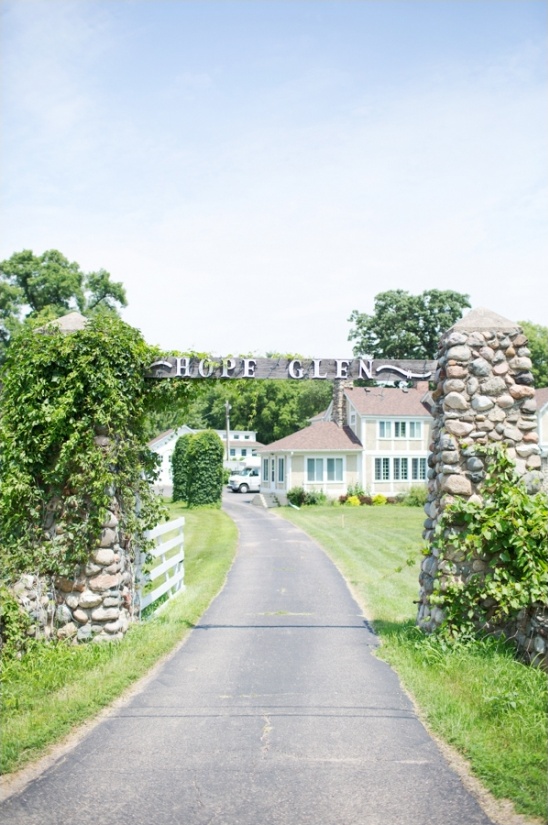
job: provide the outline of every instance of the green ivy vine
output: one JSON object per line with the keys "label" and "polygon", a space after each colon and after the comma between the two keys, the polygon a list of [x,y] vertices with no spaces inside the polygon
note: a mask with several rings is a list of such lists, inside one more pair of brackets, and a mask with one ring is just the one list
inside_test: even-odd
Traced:
{"label": "green ivy vine", "polygon": [[197,433],[185,434],[177,440],[172,458],[173,482],[173,501],[181,500],[186,501],[189,507],[202,506],[209,506],[220,507],[224,478],[223,468],[224,446],[216,432],[212,430],[206,430]]}
{"label": "green ivy vine", "polygon": [[[457,499],[446,507],[435,532],[431,547],[437,550],[440,560],[447,558],[447,546],[451,546],[451,557],[462,559],[459,563],[449,561],[450,569],[445,565],[444,575],[450,574],[442,590],[439,573],[430,602],[441,607],[445,614],[444,628],[451,636],[460,636],[501,627],[523,610],[548,601],[548,499],[544,493],[529,494],[504,446],[493,445],[486,447],[477,446],[476,454],[483,458],[486,471],[481,500]],[[475,571],[472,562],[480,560],[482,569]]]}
{"label": "green ivy vine", "polygon": [[[144,341],[140,332],[113,316],[100,316],[90,319],[83,330],[64,335],[54,324],[42,330],[25,329],[12,341],[2,371],[0,422],[0,559],[3,579],[8,582],[24,571],[53,575],[72,575],[75,565],[84,562],[96,545],[106,513],[115,498],[120,507],[122,530],[128,550],[143,541],[143,533],[162,518],[163,504],[154,493],[151,483],[157,475],[157,458],[147,447],[147,416],[168,406],[172,401],[189,399],[190,385],[182,381],[160,381],[146,377],[148,367],[161,353]],[[52,521],[58,529],[47,530]]]}

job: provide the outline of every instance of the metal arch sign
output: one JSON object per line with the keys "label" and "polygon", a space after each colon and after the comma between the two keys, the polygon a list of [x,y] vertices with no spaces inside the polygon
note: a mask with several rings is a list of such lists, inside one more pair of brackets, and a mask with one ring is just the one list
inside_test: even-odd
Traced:
{"label": "metal arch sign", "polygon": [[299,359],[248,357],[220,357],[170,356],[153,362],[149,370],[149,376],[153,378],[212,379],[281,379],[300,380],[305,379],[328,380],[357,380],[361,379],[382,381],[429,380],[436,368],[436,362],[427,360],[380,360],[363,358],[347,359]]}

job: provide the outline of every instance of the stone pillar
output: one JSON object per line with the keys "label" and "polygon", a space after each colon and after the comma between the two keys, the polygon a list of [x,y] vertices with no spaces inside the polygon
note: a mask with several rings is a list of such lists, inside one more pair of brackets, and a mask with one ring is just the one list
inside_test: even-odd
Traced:
{"label": "stone pillar", "polygon": [[[37,638],[72,639],[76,642],[85,641],[110,641],[122,639],[134,615],[134,594],[136,585],[131,555],[120,529],[121,504],[113,488],[109,491],[110,502],[100,533],[86,563],[76,567],[71,578],[62,577],[52,580],[31,575],[23,575],[12,590],[20,605],[30,616],[32,622],[27,635]],[[62,510],[62,500],[51,498],[44,527],[46,536],[52,541],[64,531],[58,521],[58,515]],[[110,448],[110,439],[103,429],[97,427],[94,440],[97,448],[107,452]]]}
{"label": "stone pillar", "polygon": [[57,607],[55,614],[56,634],[58,638],[74,638],[78,641],[110,641],[122,639],[133,617],[133,597],[134,581],[132,565],[123,544],[118,525],[120,510],[118,501],[114,495],[96,547],[91,553],[87,564],[77,569],[73,578],[60,578],[55,581],[55,591]]}
{"label": "stone pillar", "polygon": [[[429,542],[445,506],[457,497],[481,499],[481,487],[484,476],[483,460],[475,453],[476,444],[505,443],[519,475],[523,477],[530,494],[539,491],[542,481],[540,451],[538,443],[535,394],[527,339],[518,325],[485,309],[472,310],[444,335],[439,345],[438,366],[435,376],[436,387],[432,394],[434,422],[428,464],[428,492],[424,536]],[[421,567],[418,623],[425,631],[433,631],[443,620],[443,611],[438,607],[429,605],[435,579],[439,578],[442,590],[444,580],[451,575],[465,579],[486,568],[482,559],[467,561],[459,557],[449,544],[442,559],[435,548],[424,560]]]}

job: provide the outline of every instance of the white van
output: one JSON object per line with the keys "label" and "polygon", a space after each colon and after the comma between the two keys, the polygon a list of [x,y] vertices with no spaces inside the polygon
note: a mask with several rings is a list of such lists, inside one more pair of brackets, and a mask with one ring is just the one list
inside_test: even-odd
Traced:
{"label": "white van", "polygon": [[251,492],[260,492],[260,475],[259,468],[255,467],[244,467],[234,471],[229,478],[228,485],[232,492],[246,493]]}

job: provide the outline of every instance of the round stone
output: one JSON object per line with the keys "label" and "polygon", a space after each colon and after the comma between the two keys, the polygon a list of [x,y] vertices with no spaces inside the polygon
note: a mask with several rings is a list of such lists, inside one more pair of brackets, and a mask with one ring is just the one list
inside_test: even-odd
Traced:
{"label": "round stone", "polygon": [[481,377],[487,376],[491,374],[491,365],[484,359],[480,357],[473,360],[470,364],[470,372],[474,375]]}
{"label": "round stone", "polygon": [[484,395],[477,395],[472,398],[471,404],[472,408],[478,412],[484,412],[490,410],[494,405],[494,401],[490,398]]}
{"label": "round stone", "polygon": [[95,607],[102,603],[102,597],[97,593],[92,592],[88,590],[82,593],[79,600],[79,604],[80,608],[87,609]]}
{"label": "round stone", "polygon": [[458,438],[462,438],[469,435],[473,431],[474,427],[473,424],[468,423],[457,420],[450,420],[445,422],[445,426],[447,431]]}
{"label": "round stone", "polygon": [[455,410],[467,410],[469,406],[466,398],[461,394],[457,392],[450,392],[445,398],[444,402],[444,406],[450,409]]}
{"label": "round stone", "polygon": [[62,604],[63,605],[59,605],[55,613],[55,618],[58,623],[62,625],[66,624],[71,621],[72,617],[72,613],[70,609],[66,605]]}
{"label": "round stone", "polygon": [[446,395],[452,392],[461,392],[465,389],[465,385],[463,380],[458,379],[448,379],[444,382],[443,389]]}
{"label": "round stone", "polygon": [[473,492],[470,480],[462,475],[452,474],[445,477],[442,484],[442,488],[443,492],[453,495],[466,496],[470,496]]}
{"label": "round stone", "polygon": [[463,344],[450,347],[446,354],[448,359],[463,362],[467,362],[470,358],[472,353],[470,348]]}
{"label": "round stone", "polygon": [[[94,562],[98,565],[107,566],[113,563],[115,558],[115,554],[113,550],[109,548],[99,548],[93,552],[91,557]],[[95,572],[99,572],[99,569],[95,571]]]}

